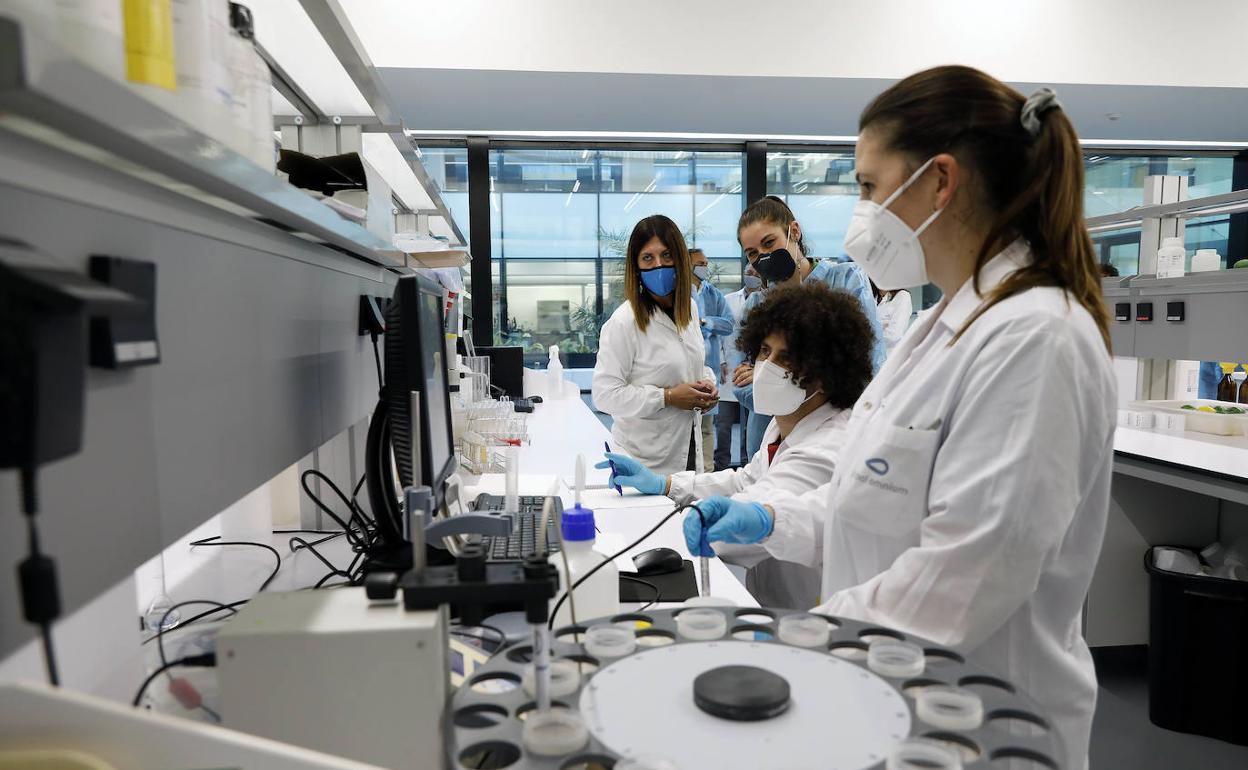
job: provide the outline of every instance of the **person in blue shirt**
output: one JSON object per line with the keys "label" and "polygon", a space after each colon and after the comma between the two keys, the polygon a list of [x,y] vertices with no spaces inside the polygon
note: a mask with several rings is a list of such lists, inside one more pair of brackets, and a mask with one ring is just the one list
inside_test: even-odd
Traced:
{"label": "person in blue shirt", "polygon": [[[715,374],[719,374],[721,363],[720,349],[723,338],[732,334],[737,324],[723,294],[710,282],[709,261],[702,249],[694,248],[689,250],[693,272],[694,298],[698,308],[705,349],[705,363]],[[702,416],[701,432],[702,436],[703,466],[708,471],[714,467],[715,432],[714,427],[718,406]]]}
{"label": "person in blue shirt", "polygon": [[[873,375],[883,365],[886,353],[883,335],[869,281],[861,267],[854,263],[825,260],[814,262],[808,256],[808,245],[803,237],[801,227],[788,205],[777,196],[765,196],[752,204],[742,213],[738,226],[738,240],[748,261],[762,278],[766,287],[797,284],[808,281],[819,281],[834,289],[846,290],[859,301],[874,336],[872,351]],[[747,456],[752,456],[758,449],[771,416],[759,414],[754,410],[752,388],[753,368],[750,362],[745,362],[735,368],[732,374],[735,394],[741,404],[750,411],[747,433]],[[746,302],[742,317],[747,317],[750,310],[761,302],[766,290],[753,294]]]}

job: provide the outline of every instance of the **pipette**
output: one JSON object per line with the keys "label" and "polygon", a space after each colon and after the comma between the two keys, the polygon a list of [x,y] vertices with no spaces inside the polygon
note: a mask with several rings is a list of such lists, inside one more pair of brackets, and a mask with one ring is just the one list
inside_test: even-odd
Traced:
{"label": "pipette", "polygon": [[583,455],[578,454],[575,462],[574,485],[574,504],[578,506],[582,504],[582,493],[585,484],[586,470],[586,462]]}
{"label": "pipette", "polygon": [[[611,478],[616,478],[616,467],[613,461],[608,460],[611,473]],[[617,481],[615,488],[619,495],[622,496],[622,488]],[[611,450],[608,442],[604,441],[604,448],[607,453],[611,453]]]}
{"label": "pipette", "polygon": [[[711,596],[710,589],[710,578],[709,557],[704,555],[700,557],[700,571],[702,596],[707,597]],[[703,533],[702,542],[702,550],[709,549],[709,542]]]}
{"label": "pipette", "polygon": [[[545,621],[532,624],[532,642],[535,686],[534,693],[538,713],[549,712],[551,701],[549,690],[550,686],[550,632]],[[537,527],[537,549],[536,553],[549,556],[547,541],[548,523],[552,515],[552,501],[558,493],[559,482],[556,478],[549,489]],[[584,458],[578,455],[577,462],[577,500],[579,504],[580,489],[583,485],[584,467]],[[555,526],[561,526],[561,522],[556,522]]]}

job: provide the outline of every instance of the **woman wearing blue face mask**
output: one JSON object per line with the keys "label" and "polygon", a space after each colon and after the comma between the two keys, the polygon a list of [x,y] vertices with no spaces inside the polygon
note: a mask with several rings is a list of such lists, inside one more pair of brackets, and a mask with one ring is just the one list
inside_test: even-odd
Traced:
{"label": "woman wearing blue face mask", "polygon": [[701,470],[701,456],[694,452],[694,433],[700,434],[700,414],[715,407],[719,396],[713,373],[705,364],[705,351],[697,307],[692,298],[692,267],[686,244],[676,224],[665,216],[655,215],[638,222],[630,236],[625,261],[624,300],[603,326],[591,390],[595,406],[613,417],[612,436],[616,451],[632,456],[657,473],[669,474],[687,470]]}

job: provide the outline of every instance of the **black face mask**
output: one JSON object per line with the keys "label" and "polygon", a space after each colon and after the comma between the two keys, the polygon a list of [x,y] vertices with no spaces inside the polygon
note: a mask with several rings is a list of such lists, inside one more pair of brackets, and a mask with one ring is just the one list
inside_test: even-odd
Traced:
{"label": "black face mask", "polygon": [[760,254],[753,265],[756,272],[762,277],[772,284],[783,282],[793,275],[797,268],[797,264],[789,251],[785,247],[768,253]]}

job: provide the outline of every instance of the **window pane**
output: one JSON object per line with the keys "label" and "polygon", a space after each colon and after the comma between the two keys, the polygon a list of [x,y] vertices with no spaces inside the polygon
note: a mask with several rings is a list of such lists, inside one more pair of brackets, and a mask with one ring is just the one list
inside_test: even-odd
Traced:
{"label": "window pane", "polygon": [[[1233,158],[1220,156],[1139,156],[1090,154],[1085,157],[1085,214],[1090,217],[1116,213],[1144,203],[1144,187],[1146,178],[1151,175],[1175,175],[1188,177],[1188,199],[1230,192],[1232,187]],[[1112,262],[1123,276],[1138,274],[1140,228],[1130,229],[1094,234],[1093,241],[1102,262]],[[1225,258],[1229,228],[1229,216],[1216,216],[1187,220],[1185,231],[1185,246],[1188,251],[1188,268],[1195,249],[1214,248]]]}
{"label": "window pane", "polygon": [[467,149],[463,147],[430,147],[420,146],[422,162],[427,172],[438,188],[444,201],[450,210],[456,225],[465,238],[469,238],[470,231],[469,224],[467,166]]}
{"label": "window pane", "polygon": [[844,259],[843,250],[844,235],[859,191],[854,175],[854,156],[852,152],[795,152],[785,151],[768,153],[767,192],[785,200],[801,224],[812,257]]}
{"label": "window pane", "polygon": [[633,227],[642,217],[663,213],[678,224],[691,246],[701,246],[713,260],[728,291],[740,286],[740,265],[734,230],[741,211],[742,156],[740,152],[639,151],[604,148],[492,150],[490,157],[492,183],[491,210],[496,341],[500,344],[520,344],[526,348],[526,363],[545,364],[547,346],[558,343],[569,367],[592,367],[601,323],[621,301],[623,256]]}

